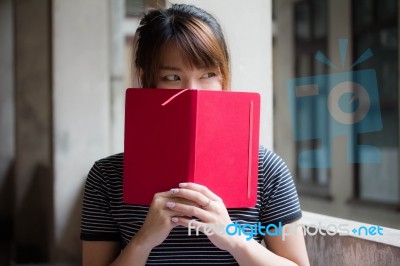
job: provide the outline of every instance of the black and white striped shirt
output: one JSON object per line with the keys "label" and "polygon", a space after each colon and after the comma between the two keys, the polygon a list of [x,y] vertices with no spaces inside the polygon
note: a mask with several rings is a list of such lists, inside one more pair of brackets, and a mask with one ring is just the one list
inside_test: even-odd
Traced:
{"label": "black and white striped shirt", "polygon": [[[81,239],[88,241],[119,241],[123,249],[139,229],[143,223],[148,211],[148,207],[123,204],[123,152],[97,161],[90,171],[86,182],[83,201],[81,229]],[[265,226],[272,223],[278,225],[279,221],[283,225],[301,218],[301,212],[297,193],[291,175],[282,159],[274,153],[261,147],[259,153],[258,190],[257,205],[253,208],[245,208],[229,209],[228,211],[233,222],[251,224],[256,224],[260,222]],[[227,252],[221,250],[213,245],[204,234],[189,236],[187,228],[181,227],[176,227],[162,244],[154,248],[150,254],[146,265],[237,265],[235,259]],[[260,243],[263,236],[258,235],[253,238]]]}

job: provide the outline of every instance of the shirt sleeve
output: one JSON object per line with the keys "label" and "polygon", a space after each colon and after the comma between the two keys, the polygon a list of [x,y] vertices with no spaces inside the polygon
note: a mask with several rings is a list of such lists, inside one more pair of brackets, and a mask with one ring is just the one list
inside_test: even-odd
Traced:
{"label": "shirt sleeve", "polygon": [[113,218],[110,209],[110,204],[107,186],[107,176],[102,172],[98,162],[96,162],[89,172],[86,182],[84,191],[83,200],[81,220],[81,232],[80,236],[81,240],[92,241],[120,241],[120,233],[117,224]]}
{"label": "shirt sleeve", "polygon": [[278,226],[280,221],[283,225],[292,222],[301,218],[302,216],[300,205],[297,192],[291,175],[284,161],[277,155],[271,151],[263,149],[260,158],[263,181],[262,188],[263,193],[261,196],[263,206],[260,219],[263,224],[274,224]]}

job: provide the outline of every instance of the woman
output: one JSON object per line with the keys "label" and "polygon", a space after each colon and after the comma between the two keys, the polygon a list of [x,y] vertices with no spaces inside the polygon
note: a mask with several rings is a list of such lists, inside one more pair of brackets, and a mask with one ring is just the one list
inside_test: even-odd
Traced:
{"label": "woman", "polygon": [[[282,160],[273,153],[262,148],[259,152],[259,180],[257,205],[253,208],[233,209],[227,210],[221,199],[206,187],[192,183],[177,184],[176,188],[155,194],[150,207],[123,204],[122,196],[122,178],[123,154],[114,155],[96,162],[90,172],[86,183],[83,203],[81,235],[83,242],[83,265],[208,265],[212,264],[227,265],[309,265],[301,228],[295,228],[298,232],[284,238],[258,234],[248,241],[244,235],[212,234],[188,235],[188,227],[197,227],[206,224],[228,225],[234,222],[250,224],[294,224],[302,215],[291,176]],[[173,5],[170,9],[149,11],[144,16],[136,33],[137,41],[135,62],[141,86],[145,88],[177,88],[228,90],[230,80],[229,57],[221,29],[214,17],[202,10],[190,5]],[[264,239],[268,250],[259,243]],[[195,221],[190,217],[197,217]]]}

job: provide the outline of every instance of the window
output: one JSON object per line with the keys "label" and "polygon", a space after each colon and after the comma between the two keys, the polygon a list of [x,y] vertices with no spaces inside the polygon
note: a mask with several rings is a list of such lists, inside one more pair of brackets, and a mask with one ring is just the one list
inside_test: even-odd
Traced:
{"label": "window", "polygon": [[[294,47],[295,61],[295,76],[300,77],[313,76],[327,73],[327,66],[319,62],[314,59],[316,52],[320,51],[325,54],[327,50],[327,0],[304,0],[294,3],[294,36],[295,43]],[[315,162],[318,160],[329,160],[329,153],[323,139],[317,137],[322,135],[329,138],[329,126],[324,114],[316,110],[321,103],[317,100],[296,104],[295,131],[302,136],[307,136],[308,139],[296,141],[295,150],[296,160],[298,160],[302,154],[310,152],[308,159]],[[330,168],[302,168],[296,163],[296,184],[300,193],[305,194],[329,197],[329,184]]]}
{"label": "window", "polygon": [[[400,205],[399,149],[399,87],[398,76],[399,70],[398,49],[399,45],[398,38],[398,0],[353,0],[353,50],[354,62],[368,47],[373,51],[373,57],[356,67],[355,70],[368,69],[375,69],[379,96],[380,111],[383,127],[381,131],[367,133],[360,135],[358,144],[367,145],[372,145],[378,148],[381,154],[381,163],[356,165],[355,190],[355,197],[363,201],[383,203],[387,205],[393,205],[399,209]],[[368,151],[360,150],[356,156],[361,157],[369,157]]]}

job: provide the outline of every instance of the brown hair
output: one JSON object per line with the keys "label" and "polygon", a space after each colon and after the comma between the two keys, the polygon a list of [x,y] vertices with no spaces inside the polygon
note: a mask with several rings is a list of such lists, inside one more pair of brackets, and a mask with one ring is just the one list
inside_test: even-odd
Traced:
{"label": "brown hair", "polygon": [[158,71],[162,52],[168,45],[176,45],[191,65],[200,68],[216,67],[219,71],[223,90],[228,90],[230,85],[230,75],[229,56],[223,34],[220,26],[216,19],[211,15],[203,10],[191,5],[175,4],[170,8],[166,9],[149,10],[141,20],[135,35],[137,40],[135,50],[135,65],[139,73],[139,82],[142,87],[155,88],[155,76]]}

